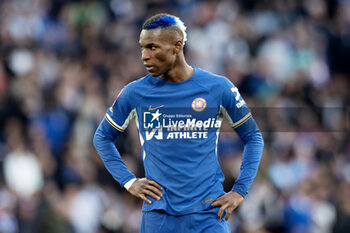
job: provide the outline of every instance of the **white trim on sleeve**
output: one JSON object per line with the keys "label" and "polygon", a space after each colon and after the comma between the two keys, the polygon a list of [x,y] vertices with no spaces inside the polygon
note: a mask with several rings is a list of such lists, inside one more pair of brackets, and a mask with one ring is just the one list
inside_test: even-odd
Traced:
{"label": "white trim on sleeve", "polygon": [[134,178],[128,181],[128,182],[124,184],[124,188],[127,190],[129,190],[129,189],[131,186],[136,180],[136,178]]}

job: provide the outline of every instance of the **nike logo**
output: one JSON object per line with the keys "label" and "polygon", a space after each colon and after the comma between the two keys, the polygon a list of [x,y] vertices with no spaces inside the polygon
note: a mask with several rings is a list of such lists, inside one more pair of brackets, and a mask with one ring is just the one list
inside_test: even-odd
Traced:
{"label": "nike logo", "polygon": [[165,105],[162,105],[157,107],[151,108],[153,107],[149,106],[148,110],[151,111],[155,110],[164,106]]}

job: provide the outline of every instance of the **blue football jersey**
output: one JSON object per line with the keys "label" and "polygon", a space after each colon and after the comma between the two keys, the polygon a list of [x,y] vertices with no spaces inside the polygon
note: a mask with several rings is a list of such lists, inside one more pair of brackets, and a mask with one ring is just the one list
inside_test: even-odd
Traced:
{"label": "blue football jersey", "polygon": [[163,188],[163,196],[159,201],[149,197],[153,204],[144,203],[142,211],[149,211],[155,209],[162,209],[170,214],[179,215],[196,212],[209,207],[210,203],[218,197],[224,194],[222,183],[224,179],[217,157],[217,148],[220,128],[223,117],[227,118],[232,128],[237,128],[248,120],[252,116],[249,109],[240,95],[237,88],[226,78],[195,67],[193,75],[185,81],[174,83],[164,81],[158,77],[146,76],[125,86],[111,107],[107,111],[105,118],[116,130],[123,132],[127,127],[131,119],[136,119],[142,150],[142,155],[146,177],[159,183]]}

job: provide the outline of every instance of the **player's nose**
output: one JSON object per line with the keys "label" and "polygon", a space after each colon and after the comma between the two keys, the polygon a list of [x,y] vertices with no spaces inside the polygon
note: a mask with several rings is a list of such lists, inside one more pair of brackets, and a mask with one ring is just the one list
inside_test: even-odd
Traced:
{"label": "player's nose", "polygon": [[148,50],[143,50],[141,54],[141,57],[142,61],[146,61],[150,59],[150,53],[146,51]]}

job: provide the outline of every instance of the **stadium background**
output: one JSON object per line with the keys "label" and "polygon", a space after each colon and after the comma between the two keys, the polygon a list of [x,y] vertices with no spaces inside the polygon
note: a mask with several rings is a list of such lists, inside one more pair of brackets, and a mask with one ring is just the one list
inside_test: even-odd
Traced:
{"label": "stadium background", "polygon": [[[138,37],[143,20],[155,13],[166,12],[178,15],[188,27],[188,40],[185,50],[189,63],[226,76],[236,84],[249,106],[264,111],[257,119],[265,137],[265,149],[258,176],[247,198],[229,220],[234,232],[262,233],[267,232],[300,232],[305,233],[350,232],[350,145],[349,134],[350,16],[350,1],[344,0],[243,0],[239,1],[153,0],[88,0],[84,1],[52,0],[0,0],[0,232],[46,233],[67,232],[81,233],[138,232],[141,215],[141,203],[121,188],[107,172],[92,145],[93,134],[105,112],[125,84],[144,75],[145,71],[140,60]],[[225,189],[229,191],[239,170],[242,144],[226,125],[222,131],[219,147],[219,158],[226,176]],[[116,143],[128,167],[140,177],[143,173],[140,149],[135,124],[131,124],[126,133]]]}

